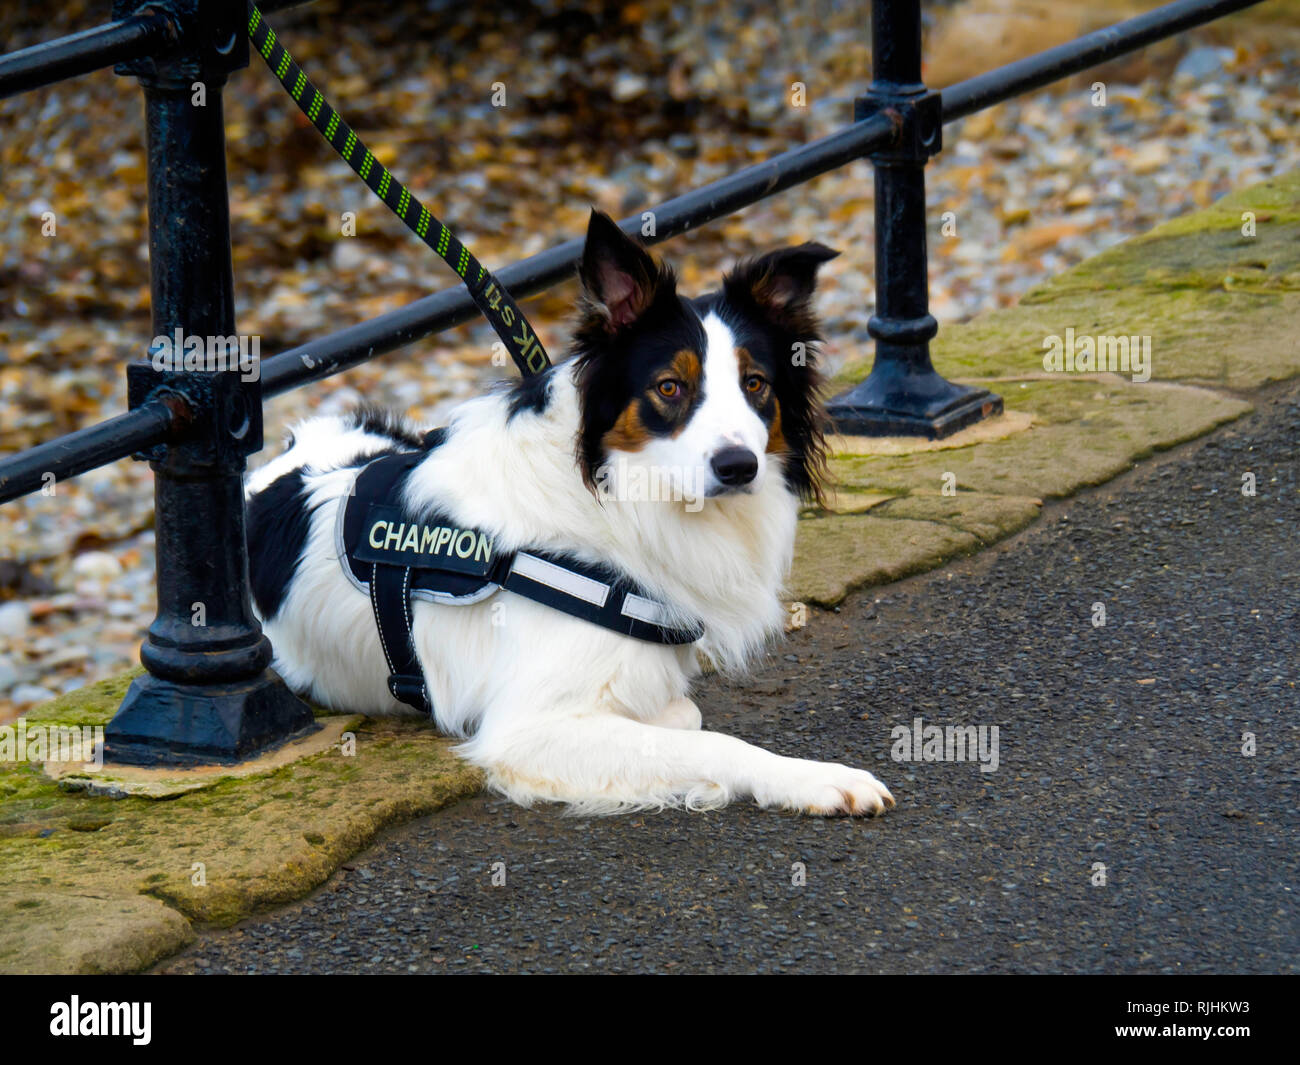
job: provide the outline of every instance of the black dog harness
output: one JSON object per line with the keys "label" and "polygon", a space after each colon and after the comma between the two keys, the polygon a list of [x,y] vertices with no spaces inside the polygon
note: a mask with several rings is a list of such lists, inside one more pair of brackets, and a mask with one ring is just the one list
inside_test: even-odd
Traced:
{"label": "black dog harness", "polygon": [[339,530],[339,553],[346,577],[369,596],[389,670],[388,687],[394,698],[429,713],[433,710],[416,653],[412,633],[412,599],[448,605],[469,605],[504,589],[621,634],[655,643],[677,645],[694,642],[704,634],[701,626],[680,627],[668,624],[670,611],[624,575],[607,566],[594,565],[565,554],[540,550],[496,551],[489,533],[460,525],[439,510],[412,516],[398,502],[408,473],[445,439],[445,430],[437,429],[425,435],[424,449],[377,458],[360,470],[342,513]]}

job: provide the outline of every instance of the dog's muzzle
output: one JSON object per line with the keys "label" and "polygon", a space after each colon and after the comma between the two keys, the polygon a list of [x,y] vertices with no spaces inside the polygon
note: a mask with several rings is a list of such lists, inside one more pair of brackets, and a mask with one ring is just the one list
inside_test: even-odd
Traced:
{"label": "dog's muzzle", "polygon": [[753,481],[758,472],[758,457],[746,447],[727,447],[717,452],[710,461],[712,473],[725,490],[734,490],[744,487]]}

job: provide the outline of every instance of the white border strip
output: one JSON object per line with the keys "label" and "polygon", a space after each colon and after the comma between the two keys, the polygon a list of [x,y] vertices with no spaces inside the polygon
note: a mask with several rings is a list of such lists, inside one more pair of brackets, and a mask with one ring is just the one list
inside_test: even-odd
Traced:
{"label": "white border strip", "polygon": [[625,598],[621,611],[623,615],[650,624],[666,626],[667,622],[667,612],[661,603],[635,594],[628,593]]}
{"label": "white border strip", "polygon": [[599,581],[572,572],[538,557],[519,551],[512,565],[512,572],[600,607],[604,607],[610,592],[609,586]]}

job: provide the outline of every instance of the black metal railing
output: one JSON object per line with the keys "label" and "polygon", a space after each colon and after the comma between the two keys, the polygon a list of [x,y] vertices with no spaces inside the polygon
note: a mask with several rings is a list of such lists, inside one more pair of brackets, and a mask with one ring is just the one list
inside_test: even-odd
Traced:
{"label": "black metal railing", "polygon": [[[109,756],[122,761],[178,763],[239,760],[313,727],[311,714],[270,669],[271,649],[251,610],[241,484],[247,456],[260,449],[263,400],[467,321],[478,312],[467,291],[456,287],[266,359],[256,381],[239,374],[156,370],[147,360],[128,366],[129,412],[0,460],[0,504],[128,456],[147,459],[155,473],[158,607],[140,656],[148,672],[136,679],[107,731]],[[1262,0],[1181,0],[937,92],[922,84],[920,0],[872,0],[873,79],[846,128],[655,206],[657,243],[864,157],[874,164],[876,311],[867,328],[877,344],[872,373],[860,384],[827,405],[837,429],[854,433],[942,437],[1002,409],[999,396],[944,380],[932,367],[928,346],[938,327],[928,308],[924,166],[942,147],[942,125]],[[221,93],[228,74],[248,64],[245,0],[113,0],[111,24],[0,58],[0,98],[114,64],[118,73],[137,77],[145,93],[153,336],[233,336],[235,328]],[[571,277],[582,247],[577,239],[502,268],[496,275],[518,300]],[[207,107],[188,106],[194,82],[206,83]],[[263,0],[264,12],[291,6],[299,0]],[[640,232],[640,213],[622,224],[629,233]],[[194,605],[203,604],[204,624],[194,625]]]}

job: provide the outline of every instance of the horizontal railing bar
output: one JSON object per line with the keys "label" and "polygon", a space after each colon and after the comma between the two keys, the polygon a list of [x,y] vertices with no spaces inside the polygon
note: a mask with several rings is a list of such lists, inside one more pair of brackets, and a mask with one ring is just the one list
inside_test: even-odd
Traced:
{"label": "horizontal railing bar", "polygon": [[46,42],[0,57],[0,99],[86,73],[120,62],[152,54],[160,42],[168,40],[171,32],[170,19],[158,9],[149,11],[71,35]]}
{"label": "horizontal railing bar", "polygon": [[135,409],[92,426],[73,432],[0,460],[0,504],[37,491],[51,483],[50,474],[56,483],[162,443],[173,429],[177,416],[161,402],[151,401]]}
{"label": "horizontal railing bar", "polygon": [[[1187,29],[1256,4],[1263,0],[1179,0],[1170,4],[942,90],[943,122],[950,122]],[[813,142],[778,155],[652,208],[657,227],[646,243],[658,243],[834,169],[889,143],[896,131],[887,116],[877,115]],[[268,358],[262,365],[263,396],[272,396],[343,371],[373,357],[472,319],[477,310],[464,288],[448,288],[393,311]],[[174,425],[174,416],[161,404],[150,404],[0,461],[0,504],[41,488],[50,472],[60,481],[163,442]],[[568,278],[580,257],[582,242],[576,238],[503,268],[497,275],[516,298],[525,298]],[[6,65],[47,46],[36,46],[0,60],[0,87],[14,72]],[[143,15],[55,42],[55,46],[146,19]],[[628,232],[640,233],[640,213],[619,223]],[[270,0],[271,6],[292,6],[296,0]]]}
{"label": "horizontal railing bar", "polygon": [[[1229,13],[1257,4],[1263,0],[1180,0],[1073,41],[942,90],[943,122],[948,123],[1014,96]],[[471,299],[460,289],[447,289],[375,318],[276,355],[263,364],[264,395],[275,395],[310,381],[328,377],[388,351],[469,320],[475,314]],[[656,207],[657,235],[648,242],[667,239],[699,223],[712,220],[835,167],[887,142],[892,133],[885,119],[877,117],[761,163]],[[581,253],[581,241],[572,240],[502,269],[497,276],[517,299],[532,295],[566,278]],[[819,161],[815,168],[799,167],[799,176],[764,189],[763,183],[770,168],[797,167],[811,155]],[[628,231],[639,232],[639,217],[621,223]],[[840,154],[846,138],[857,144],[856,150]],[[835,159],[828,166],[819,165],[828,155]],[[675,210],[677,225],[668,220]]]}
{"label": "horizontal railing bar", "polygon": [[942,119],[945,124],[1168,37],[1234,12],[1258,4],[1263,0],[1179,0],[1037,54],[963,81],[942,90]]}
{"label": "horizontal railing bar", "polygon": [[[888,119],[876,117],[738,172],[655,207],[657,235],[643,239],[653,243],[680,234],[696,224],[716,218],[840,166],[890,139],[894,132]],[[463,287],[444,290],[388,313],[265,360],[261,366],[263,396],[270,396],[342,371],[369,358],[471,319],[478,311]],[[59,481],[118,460],[163,441],[173,425],[173,416],[163,407],[151,404],[0,460],[0,504],[41,489],[49,472]],[[581,251],[581,240],[571,240],[505,268],[497,277],[520,299],[565,279],[573,270]],[[641,219],[639,214],[621,224],[630,231],[640,232]]]}
{"label": "horizontal railing bar", "polygon": [[[663,241],[843,165],[892,140],[895,130],[887,117],[875,116],[808,144],[780,154],[649,209],[655,216],[655,235],[641,238],[649,244]],[[469,320],[478,312],[464,288],[449,288],[415,301],[404,307],[272,356],[262,363],[263,395],[276,395],[313,380],[325,378],[378,355]],[[503,268],[495,275],[517,300],[525,298],[569,278],[580,256],[583,242],[576,238]],[[640,213],[619,223],[628,233],[640,234],[643,220]]]}

